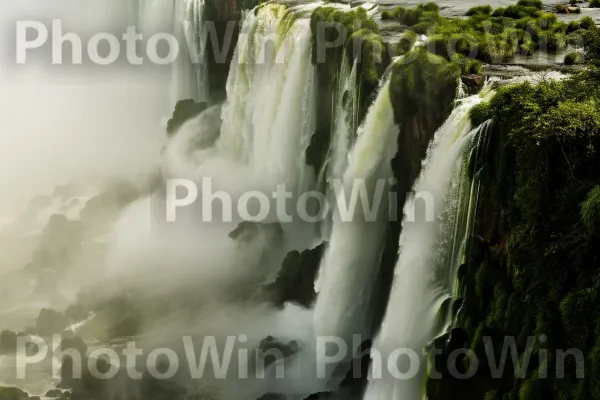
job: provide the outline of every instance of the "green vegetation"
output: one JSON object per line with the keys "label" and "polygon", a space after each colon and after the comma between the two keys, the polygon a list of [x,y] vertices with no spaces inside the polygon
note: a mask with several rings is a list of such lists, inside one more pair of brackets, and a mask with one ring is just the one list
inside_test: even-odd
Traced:
{"label": "green vegetation", "polygon": [[402,36],[399,43],[398,44],[397,49],[399,54],[404,54],[408,52],[412,49],[416,42],[418,38],[418,34],[412,31],[406,31]]}
{"label": "green vegetation", "polygon": [[[317,129],[306,152],[307,165],[313,166],[317,175],[323,168],[329,147],[333,117],[332,111],[335,100],[335,91],[339,82],[339,71],[344,56],[351,66],[356,59],[358,69],[356,86],[358,90],[358,120],[362,120],[368,109],[371,98],[387,65],[391,62],[390,52],[386,49],[378,27],[374,20],[368,16],[364,8],[359,7],[348,10],[344,10],[331,7],[319,7],[312,13],[310,24],[313,38],[312,61],[316,67],[317,81],[321,94],[317,99]],[[407,35],[406,41],[413,40]],[[333,43],[341,43],[341,45],[329,45]]]}
{"label": "green vegetation", "polygon": [[[318,7],[311,16],[311,28],[313,35],[313,64],[333,63],[340,61],[342,48],[346,48],[348,57],[352,60],[358,57],[361,61],[363,78],[369,83],[376,84],[379,78],[376,65],[381,62],[384,53],[383,42],[377,25],[374,20],[367,16],[366,10],[360,6],[350,11],[341,10],[331,7]],[[345,39],[344,46],[327,46],[326,43],[332,43],[339,39],[341,34]]]}
{"label": "green vegetation", "polygon": [[583,61],[583,57],[581,53],[575,52],[571,52],[565,56],[564,64],[567,65],[572,65],[579,64]]}
{"label": "green vegetation", "polygon": [[[450,60],[458,61],[464,58],[474,58],[487,63],[496,63],[509,61],[517,54],[530,56],[538,51],[555,52],[564,50],[569,43],[579,46],[578,40],[583,32],[593,28],[594,22],[588,17],[568,24],[558,21],[556,14],[543,12],[541,2],[525,0],[510,6],[494,10],[489,6],[472,7],[467,13],[468,19],[440,17],[437,6],[421,5],[414,9],[399,7],[382,12],[382,18],[396,20],[407,26],[410,32],[429,35],[429,50]],[[577,10],[566,7],[569,12],[577,12]]]}
{"label": "green vegetation", "polygon": [[559,14],[577,14],[581,13],[581,8],[577,7],[570,7],[569,4],[557,4],[555,5],[555,9],[554,11]]}
{"label": "green vegetation", "polygon": [[[526,83],[500,87],[490,102],[473,108],[471,115],[473,125],[492,118],[489,153],[480,175],[482,186],[481,203],[474,237],[469,245],[469,255],[460,272],[462,309],[455,322],[469,337],[469,347],[478,355],[480,370],[471,380],[456,380],[447,375],[440,380],[429,379],[427,383],[428,397],[433,400],[448,398],[444,393],[453,393],[452,398],[519,399],[600,399],[600,386],[595,378],[600,370],[600,272],[597,268],[600,258],[597,246],[600,230],[600,84],[598,77],[598,30],[592,27],[586,36],[585,60],[589,69],[561,81],[542,79],[538,84]],[[524,379],[516,379],[510,361],[502,379],[493,379],[484,350],[483,337],[492,337],[496,357],[505,337],[515,337],[519,359],[524,360],[527,338],[545,335],[548,340],[535,342]],[[575,356],[566,357],[563,369],[557,367],[557,350],[580,349],[584,356],[585,378],[577,375],[578,367]],[[547,363],[539,363],[540,350],[548,351]],[[542,374],[547,366],[547,379]]]}
{"label": "green vegetation", "polygon": [[483,6],[480,6],[474,7],[468,10],[466,14],[468,16],[486,15],[489,16],[491,15],[493,10],[491,6],[487,5]]}
{"label": "green vegetation", "polygon": [[458,80],[461,74],[461,69],[457,64],[430,53],[424,48],[417,48],[395,63],[392,68],[390,91],[396,121],[400,126],[414,127],[425,124],[425,120],[433,113],[445,115],[449,112],[456,92]]}
{"label": "green vegetation", "polygon": [[600,8],[600,0],[591,0],[589,6],[592,8]]}

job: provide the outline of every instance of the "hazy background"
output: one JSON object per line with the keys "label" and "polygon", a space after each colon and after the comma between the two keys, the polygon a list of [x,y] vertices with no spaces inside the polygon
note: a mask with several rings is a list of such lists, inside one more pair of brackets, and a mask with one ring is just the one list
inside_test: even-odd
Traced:
{"label": "hazy background", "polygon": [[91,66],[89,62],[79,66],[51,65],[50,43],[42,49],[31,52],[26,65],[17,65],[15,61],[15,42],[16,22],[26,20],[49,22],[56,18],[63,20],[64,31],[77,32],[84,36],[102,32],[124,33],[124,27],[136,21],[135,8],[138,0],[3,0],[0,6],[0,215],[11,214],[33,195],[50,191],[56,183],[64,183],[94,175],[130,174],[146,170],[156,162],[164,136],[161,122],[170,112],[168,95],[169,67],[144,66],[133,67],[123,64],[104,67]]}

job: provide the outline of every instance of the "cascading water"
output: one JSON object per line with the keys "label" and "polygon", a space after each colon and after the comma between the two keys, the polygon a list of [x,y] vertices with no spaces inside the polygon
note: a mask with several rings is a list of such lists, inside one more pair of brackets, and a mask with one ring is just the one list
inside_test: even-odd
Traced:
{"label": "cascading water", "polygon": [[255,173],[271,185],[286,184],[289,190],[306,189],[310,183],[305,158],[305,153],[315,128],[314,91],[314,67],[311,62],[311,33],[308,19],[301,17],[315,5],[289,8],[279,5],[266,5],[255,13],[249,13],[244,23],[227,84],[227,101],[223,110],[221,136],[217,144],[219,151],[234,160],[238,160],[251,165]]}
{"label": "cascading water", "polygon": [[[468,160],[466,156],[475,139],[487,125],[474,129],[470,126],[469,111],[485,99],[479,95],[457,100],[458,105],[437,133],[429,148],[422,172],[414,187],[415,194],[407,200],[394,282],[385,318],[375,345],[376,352],[381,355],[383,362],[374,362],[371,368],[370,382],[364,397],[366,400],[399,399],[406,400],[423,398],[422,385],[425,368],[423,354],[427,345],[436,335],[436,322],[443,303],[453,295],[454,277],[453,273],[462,261],[462,246],[468,234],[469,218],[460,218],[460,209],[472,209],[474,191],[463,186]],[[398,358],[398,351],[412,355],[408,361],[406,357]],[[417,218],[418,210],[425,211],[424,218]],[[390,369],[389,359],[397,371]]]}
{"label": "cascading water", "polygon": [[[394,120],[389,90],[390,82],[386,79],[374,103],[370,108],[363,126],[359,129],[357,142],[351,151],[348,166],[343,176],[343,180],[337,188],[337,199],[346,205],[351,203],[352,196],[357,196],[361,199],[356,203],[356,208],[345,214],[339,207],[335,213],[329,248],[322,262],[319,280],[319,294],[315,308],[315,329],[318,336],[334,336],[343,340],[348,346],[348,357],[352,357],[353,353],[363,340],[370,339],[373,327],[371,303],[388,215],[388,198],[392,173],[390,161],[397,152],[396,139],[398,128]],[[353,343],[353,335],[360,335],[360,341]],[[365,196],[357,195],[361,190]]]}
{"label": "cascading water", "polygon": [[357,79],[358,61],[355,60],[351,69],[345,53],[342,57],[343,61],[340,74],[340,83],[337,89],[336,96],[335,121],[334,126],[331,161],[331,170],[329,174],[330,180],[342,177],[348,165],[349,151],[354,145],[356,138],[358,111],[358,100]]}
{"label": "cascading water", "polygon": [[174,0],[173,32],[180,45],[179,56],[172,68],[172,79],[171,96],[175,104],[178,100],[191,99],[198,102],[208,102],[208,94],[206,52],[208,27],[204,23],[204,0]]}

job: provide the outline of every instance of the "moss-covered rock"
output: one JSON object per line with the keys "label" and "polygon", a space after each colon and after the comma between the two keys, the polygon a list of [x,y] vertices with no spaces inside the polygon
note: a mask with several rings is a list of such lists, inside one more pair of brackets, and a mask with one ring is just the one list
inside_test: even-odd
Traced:
{"label": "moss-covered rock", "polygon": [[443,114],[448,110],[455,96],[458,80],[461,74],[461,70],[459,66],[429,52],[424,48],[418,48],[408,54],[393,65],[391,78],[390,93],[396,122],[402,127],[412,122],[415,117],[437,110]]}
{"label": "moss-covered rock", "polygon": [[564,63],[566,65],[572,65],[579,64],[583,62],[583,57],[581,53],[575,52],[571,52],[565,56]]}
{"label": "moss-covered rock", "polygon": [[347,57],[348,64],[353,65],[355,60],[358,68],[356,85],[358,96],[356,115],[359,124],[366,114],[374,92],[384,71],[391,61],[392,55],[382,39],[378,26],[362,6],[347,10],[325,6],[316,8],[311,15],[310,25],[313,38],[312,47],[312,61],[316,68],[316,79],[320,94],[317,98],[316,113],[316,131],[306,152],[306,163],[314,168],[315,175],[322,175],[330,145],[336,87],[340,84],[339,75],[343,57]]}

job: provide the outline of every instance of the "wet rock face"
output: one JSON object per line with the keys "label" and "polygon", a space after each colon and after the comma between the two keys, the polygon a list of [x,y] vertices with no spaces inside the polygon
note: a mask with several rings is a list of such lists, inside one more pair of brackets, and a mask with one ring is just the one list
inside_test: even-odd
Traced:
{"label": "wet rock face", "polygon": [[195,117],[204,111],[207,107],[207,103],[197,103],[190,99],[182,100],[177,102],[172,118],[168,121],[167,128],[167,133],[171,135],[175,134],[180,127],[187,121]]}
{"label": "wet rock face", "polygon": [[302,252],[293,251],[288,254],[282,264],[282,267],[275,281],[264,288],[264,295],[278,306],[283,307],[285,303],[289,302],[297,304],[307,308],[311,307],[317,297],[314,288],[314,284],[327,243],[323,243],[313,249],[306,250]]}
{"label": "wet rock face", "polygon": [[470,75],[466,75],[461,77],[462,82],[465,84],[468,89],[469,94],[474,94],[479,92],[483,88],[485,81],[485,77],[481,75],[472,74]]}

